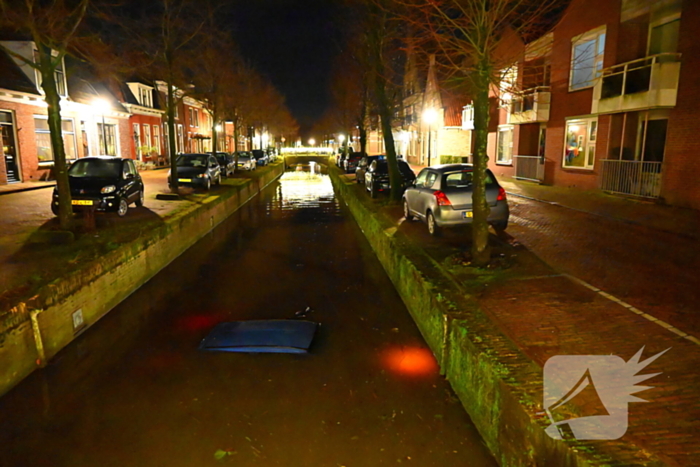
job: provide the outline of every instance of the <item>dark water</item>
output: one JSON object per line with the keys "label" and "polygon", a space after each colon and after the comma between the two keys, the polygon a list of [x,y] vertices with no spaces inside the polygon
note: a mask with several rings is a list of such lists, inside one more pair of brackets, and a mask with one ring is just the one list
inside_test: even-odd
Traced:
{"label": "dark water", "polygon": [[[34,374],[0,400],[0,465],[7,466],[361,466],[392,465],[441,466],[448,465],[493,466],[494,462],[458,401],[443,378],[404,306],[351,218],[335,199],[328,176],[289,172],[70,345],[45,369]],[[315,310],[306,317],[321,324],[308,355],[209,353],[197,351],[197,345],[215,323],[234,320],[288,318],[307,306]]]}

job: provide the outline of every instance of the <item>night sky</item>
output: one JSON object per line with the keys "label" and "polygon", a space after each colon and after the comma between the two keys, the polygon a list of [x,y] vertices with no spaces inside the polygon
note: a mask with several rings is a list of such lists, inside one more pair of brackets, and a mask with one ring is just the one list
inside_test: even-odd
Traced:
{"label": "night sky", "polygon": [[240,0],[226,10],[227,21],[244,57],[251,62],[256,69],[268,77],[279,91],[286,97],[288,107],[301,126],[302,134],[307,133],[315,121],[319,119],[329,104],[328,84],[332,61],[339,52],[342,32],[339,28],[340,8],[337,2],[332,0]]}

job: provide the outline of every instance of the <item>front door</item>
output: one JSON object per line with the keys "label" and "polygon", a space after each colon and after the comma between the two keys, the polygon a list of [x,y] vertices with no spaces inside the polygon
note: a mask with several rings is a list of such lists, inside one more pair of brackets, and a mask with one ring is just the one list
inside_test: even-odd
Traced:
{"label": "front door", "polygon": [[7,111],[0,111],[0,142],[1,140],[4,156],[8,183],[20,182],[21,178],[19,168],[19,164],[16,146],[15,131],[12,113]]}

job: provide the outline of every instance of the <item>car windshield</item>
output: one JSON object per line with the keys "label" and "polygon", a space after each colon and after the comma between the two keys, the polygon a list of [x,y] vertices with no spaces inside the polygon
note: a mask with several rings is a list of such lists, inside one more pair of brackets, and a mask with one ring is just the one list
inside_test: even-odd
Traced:
{"label": "car windshield", "polygon": [[177,166],[182,167],[206,167],[207,163],[208,157],[207,155],[187,155],[185,156],[180,156],[177,161]]}
{"label": "car windshield", "polygon": [[68,172],[69,176],[74,177],[105,178],[117,178],[121,176],[121,159],[115,159],[114,160],[92,159],[88,160],[85,159],[81,160],[77,160],[70,168]]}

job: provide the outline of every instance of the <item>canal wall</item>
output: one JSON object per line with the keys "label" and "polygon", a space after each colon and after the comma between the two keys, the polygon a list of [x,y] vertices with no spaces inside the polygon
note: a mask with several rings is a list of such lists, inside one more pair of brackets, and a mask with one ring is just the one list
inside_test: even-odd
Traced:
{"label": "canal wall", "polygon": [[120,245],[100,258],[67,275],[54,280],[29,301],[20,303],[0,315],[0,395],[4,394],[37,368],[44,365],[62,349],[179,256],[230,216],[267,186],[281,176],[284,170],[284,164],[275,164],[259,178],[249,180],[243,184],[217,191],[200,203],[193,204],[132,241]]}
{"label": "canal wall", "polygon": [[542,370],[516,347],[499,328],[479,307],[476,290],[472,291],[458,283],[418,246],[397,234],[396,221],[385,216],[368,196],[357,196],[356,184],[339,175],[339,170],[330,170],[336,193],[348,207],[393,283],[439,363],[441,369],[499,464],[503,466],[584,466],[621,465],[589,443],[578,441],[565,442],[552,439],[544,432],[550,421],[542,412]]}

